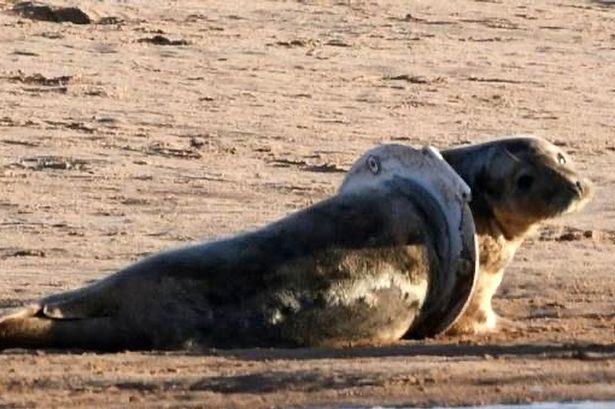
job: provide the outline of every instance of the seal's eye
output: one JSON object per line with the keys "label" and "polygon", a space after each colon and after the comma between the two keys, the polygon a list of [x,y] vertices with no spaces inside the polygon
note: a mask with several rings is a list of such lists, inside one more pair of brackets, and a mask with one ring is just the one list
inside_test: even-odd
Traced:
{"label": "seal's eye", "polygon": [[375,175],[379,173],[380,169],[380,164],[378,158],[374,156],[369,156],[367,159],[367,166],[371,173]]}
{"label": "seal's eye", "polygon": [[517,181],[517,185],[520,191],[526,192],[531,189],[532,186],[534,182],[534,178],[532,176],[528,175],[523,175],[519,177]]}
{"label": "seal's eye", "polygon": [[557,157],[558,163],[562,165],[566,164],[566,158],[562,155],[564,154],[558,153]]}

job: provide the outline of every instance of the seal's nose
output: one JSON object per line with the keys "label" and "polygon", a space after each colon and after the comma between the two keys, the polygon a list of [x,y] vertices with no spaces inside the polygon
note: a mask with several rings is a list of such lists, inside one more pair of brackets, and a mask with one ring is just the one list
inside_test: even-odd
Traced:
{"label": "seal's nose", "polygon": [[575,189],[577,193],[580,198],[591,198],[594,193],[594,185],[591,180],[584,178],[580,178],[575,183]]}

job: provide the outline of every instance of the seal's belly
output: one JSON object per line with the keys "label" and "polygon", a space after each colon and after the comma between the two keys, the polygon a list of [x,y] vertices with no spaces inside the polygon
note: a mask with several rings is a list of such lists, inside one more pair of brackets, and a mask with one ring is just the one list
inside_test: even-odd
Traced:
{"label": "seal's belly", "polygon": [[384,343],[398,340],[408,329],[421,308],[427,294],[429,262],[424,248],[404,246],[390,248],[332,251],[318,257],[298,260],[283,266],[269,277],[271,291],[259,302],[264,326],[278,334],[283,342],[299,345],[323,345],[334,346]]}
{"label": "seal's belly", "polygon": [[428,290],[430,265],[425,247],[404,246],[358,250],[329,250],[315,256],[298,258],[279,266],[253,282],[255,287],[250,290],[242,286],[220,298],[206,283],[198,280],[167,277],[157,284],[139,282],[140,291],[151,293],[146,302],[128,305],[121,315],[135,319],[125,319],[132,332],[141,329],[143,333],[155,334],[152,345],[182,345],[193,342],[208,347],[285,346],[341,346],[388,343],[401,339],[420,312]]}

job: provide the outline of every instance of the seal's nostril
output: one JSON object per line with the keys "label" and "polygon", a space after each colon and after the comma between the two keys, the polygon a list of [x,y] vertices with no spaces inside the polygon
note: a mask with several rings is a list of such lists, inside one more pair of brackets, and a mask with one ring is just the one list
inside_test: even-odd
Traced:
{"label": "seal's nostril", "polygon": [[579,192],[583,192],[584,190],[584,189],[583,185],[581,181],[576,181],[576,183],[575,183],[577,188]]}

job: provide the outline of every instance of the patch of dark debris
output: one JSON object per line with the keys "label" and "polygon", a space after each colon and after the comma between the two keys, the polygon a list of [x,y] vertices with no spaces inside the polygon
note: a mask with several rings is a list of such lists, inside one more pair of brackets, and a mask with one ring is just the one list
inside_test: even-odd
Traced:
{"label": "patch of dark debris", "polygon": [[531,308],[527,318],[532,319],[557,318],[562,318],[562,312],[567,309],[564,304],[553,301],[545,302],[541,300],[529,299],[528,303]]}
{"label": "patch of dark debris", "polygon": [[383,80],[388,81],[402,81],[407,82],[413,84],[428,84],[441,83],[445,82],[445,78],[441,77],[438,77],[431,79],[421,75],[400,74],[400,75],[387,76],[383,77]]}
{"label": "patch of dark debris", "polygon": [[63,121],[45,120],[44,122],[54,128],[60,127],[74,130],[90,134],[96,133],[97,128],[93,127],[81,122],[69,121]]}
{"label": "patch of dark debris", "polygon": [[177,148],[169,146],[162,142],[155,142],[145,147],[144,150],[145,153],[151,155],[158,155],[168,157],[182,158],[189,159],[198,159],[202,157],[201,153],[196,149],[191,141],[191,146],[187,148]]}
{"label": "patch of dark debris", "polygon": [[386,19],[396,21],[411,22],[425,22],[426,20],[422,18],[419,18],[409,13],[408,13],[403,16],[404,17],[391,16]]}
{"label": "patch of dark debris", "polygon": [[151,37],[147,37],[141,38],[136,41],[139,43],[146,43],[163,46],[181,46],[191,44],[186,40],[181,39],[179,40],[172,40],[165,36],[158,34]]}
{"label": "patch of dark debris", "polygon": [[489,78],[481,77],[471,76],[466,79],[469,81],[477,82],[494,83],[498,83],[517,84],[521,84],[525,82],[523,81],[510,79],[498,78]]}
{"label": "patch of dark debris", "polygon": [[39,54],[37,53],[25,50],[16,50],[11,53],[13,55],[35,57],[39,56]]}
{"label": "patch of dark debris", "polygon": [[295,39],[294,40],[286,41],[278,41],[274,44],[277,46],[285,47],[289,48],[298,47],[305,47],[307,44],[307,42],[303,40]]}
{"label": "patch of dark debris", "polygon": [[10,10],[13,13],[25,18],[28,18],[33,20],[60,23],[67,22],[75,24],[91,24],[92,22],[91,18],[83,11],[77,7],[54,7],[44,3],[28,1],[23,1],[15,4]]}
{"label": "patch of dark debris", "polygon": [[457,39],[461,42],[484,42],[488,43],[489,42],[509,42],[517,40],[513,37],[506,37],[506,38],[495,36],[497,37],[477,37],[469,36],[471,37]]}
{"label": "patch of dark debris", "polygon": [[70,75],[59,76],[55,77],[47,77],[39,73],[35,73],[29,75],[19,70],[16,74],[6,77],[9,81],[13,82],[17,82],[25,84],[45,86],[64,86],[68,84],[74,77]]}
{"label": "patch of dark debris", "polygon": [[206,142],[204,139],[196,136],[192,136],[191,138],[190,136],[190,145],[191,147],[197,149],[201,149],[204,145],[205,147]]}
{"label": "patch of dark debris", "polygon": [[328,46],[339,47],[351,47],[351,44],[344,41],[340,39],[332,39],[328,41],[324,43],[324,44]]}
{"label": "patch of dark debris", "polygon": [[61,39],[65,37],[64,34],[63,34],[59,32],[44,32],[40,34],[41,37],[49,39]]}
{"label": "patch of dark debris", "polygon": [[118,17],[112,16],[107,16],[99,19],[97,22],[98,25],[120,25],[126,22],[122,19]]}
{"label": "patch of dark debris", "polygon": [[2,139],[0,142],[1,142],[8,145],[15,145],[31,147],[35,147],[39,146],[39,143],[22,140]]}
{"label": "patch of dark debris", "polygon": [[4,259],[16,257],[39,257],[43,258],[47,255],[45,251],[37,249],[24,249],[8,248],[0,249],[0,259]]}
{"label": "patch of dark debris", "polygon": [[294,39],[284,40],[280,40],[273,43],[267,43],[266,46],[275,46],[289,48],[299,48],[303,47],[310,48],[314,48],[323,45],[321,41],[316,39],[308,38],[302,39],[296,38]]}
{"label": "patch of dark debris", "polygon": [[337,164],[333,163],[314,163],[310,161],[304,160],[297,160],[282,158],[277,158],[269,161],[269,163],[276,167],[297,167],[301,170],[310,172],[331,173],[345,173],[348,169],[341,167]]}
{"label": "patch of dark debris", "polygon": [[9,82],[23,84],[22,90],[28,92],[40,93],[41,92],[53,92],[66,93],[68,90],[68,84],[76,78],[70,75],[54,76],[46,76],[40,73],[28,74],[18,70],[17,73],[3,77],[9,81]]}
{"label": "patch of dark debris", "polygon": [[353,45],[339,38],[335,38],[324,41],[313,39],[301,39],[283,40],[277,41],[273,43],[267,43],[267,46],[275,46],[289,48],[298,48],[303,47],[314,48],[322,45],[332,47],[340,47],[344,48],[351,47]]}
{"label": "patch of dark debris", "polygon": [[389,20],[404,22],[408,22],[417,23],[428,25],[455,25],[459,24],[455,21],[449,20],[428,20],[424,18],[417,17],[407,12],[403,17],[395,17],[397,16],[388,17]]}
{"label": "patch of dark debris", "polygon": [[589,240],[597,242],[606,241],[615,244],[615,231],[605,230],[595,230],[597,229],[589,230],[579,229],[568,226],[546,226],[540,230],[538,240],[543,241],[554,241],[565,242]]}
{"label": "patch of dark debris", "polygon": [[46,156],[38,156],[23,158],[9,166],[18,168],[38,171],[47,170],[85,170],[89,169],[90,165],[89,161],[78,159],[70,158],[59,156]]}
{"label": "patch of dark debris", "polygon": [[238,146],[233,144],[226,143],[222,143],[218,137],[214,134],[197,134],[195,135],[182,135],[181,137],[189,138],[189,149],[212,152],[222,154],[235,155],[238,150]]}
{"label": "patch of dark debris", "polygon": [[516,23],[504,18],[484,18],[482,19],[461,19],[460,22],[465,23],[471,23],[483,25],[489,28],[500,29],[517,30],[521,30],[520,26]]}

